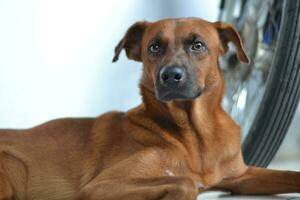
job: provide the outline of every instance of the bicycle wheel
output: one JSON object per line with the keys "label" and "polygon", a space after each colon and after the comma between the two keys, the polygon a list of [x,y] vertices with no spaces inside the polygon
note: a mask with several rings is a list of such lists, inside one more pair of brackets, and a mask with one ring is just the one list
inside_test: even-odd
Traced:
{"label": "bicycle wheel", "polygon": [[254,0],[222,1],[220,20],[226,21],[235,24],[243,39],[246,51],[252,62],[250,66],[243,65],[238,63],[235,54],[230,52],[221,60],[227,85],[226,88],[226,93],[223,104],[226,111],[241,125],[242,135],[242,146],[245,162],[250,165],[265,167],[271,162],[284,138],[296,110],[300,95],[300,52],[298,51],[300,44],[300,1],[278,0],[270,0],[266,1]]}

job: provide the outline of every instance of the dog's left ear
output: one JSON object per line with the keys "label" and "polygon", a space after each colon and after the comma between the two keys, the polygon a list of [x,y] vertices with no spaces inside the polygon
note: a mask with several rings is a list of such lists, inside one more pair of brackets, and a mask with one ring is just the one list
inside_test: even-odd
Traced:
{"label": "dog's left ear", "polygon": [[229,24],[221,22],[216,22],[214,23],[213,23],[217,30],[220,38],[222,42],[222,48],[221,50],[222,54],[226,53],[228,50],[228,43],[231,42],[236,46],[237,51],[237,55],[240,61],[250,64],[250,61],[246,54],[239,34],[233,26]]}
{"label": "dog's left ear", "polygon": [[150,22],[138,22],[134,24],[127,30],[127,31],[125,35],[115,48],[115,56],[114,54],[113,62],[117,61],[122,50],[124,48],[126,52],[127,57],[130,59],[137,61],[141,61],[141,44],[143,35],[149,23]]}

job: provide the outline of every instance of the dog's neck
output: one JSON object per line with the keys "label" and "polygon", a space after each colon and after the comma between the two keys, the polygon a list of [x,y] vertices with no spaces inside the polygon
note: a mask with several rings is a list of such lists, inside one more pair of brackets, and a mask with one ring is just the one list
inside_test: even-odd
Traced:
{"label": "dog's neck", "polygon": [[[223,93],[223,79],[221,78],[219,82],[211,87],[206,89],[201,96],[193,100],[185,101],[178,101],[162,102],[156,99],[154,91],[148,88],[141,81],[140,88],[143,101],[141,105],[129,111],[128,116],[134,123],[150,131],[152,136],[164,139],[152,140],[158,142],[165,141],[186,152],[193,166],[197,166],[194,170],[199,170],[202,166],[199,169],[199,163],[201,163],[201,156],[205,150],[205,156],[210,157],[211,153],[213,153],[215,148],[212,144],[218,139],[220,139],[215,129],[218,122],[223,116],[220,117],[219,114],[223,114],[224,112],[220,105]],[[211,166],[207,165],[208,170]],[[138,137],[143,137],[139,135]]]}
{"label": "dog's neck", "polygon": [[[153,144],[148,143],[143,145],[162,145],[166,142],[174,146],[175,149],[181,149],[182,152],[186,152],[187,158],[192,167],[196,171],[207,171],[215,164],[209,161],[211,157],[222,156],[221,152],[216,152],[214,144],[224,144],[228,139],[228,135],[222,133],[221,124],[224,124],[224,119],[228,122],[230,119],[221,106],[221,102],[224,90],[224,84],[222,75],[217,80],[219,81],[206,88],[200,97],[193,100],[185,101],[178,101],[162,102],[156,99],[154,90],[146,86],[142,79],[140,86],[142,98],[143,100],[141,105],[133,109],[127,113],[128,118],[135,124],[146,130],[151,130],[144,133],[152,135],[141,135],[142,131],[135,134],[135,140],[139,140],[140,144],[144,142],[138,138],[151,137],[158,138],[152,140]],[[218,143],[217,141],[223,141]],[[221,129],[221,134],[219,133]]]}
{"label": "dog's neck", "polygon": [[191,130],[200,131],[198,125],[208,122],[211,117],[214,117],[216,110],[220,109],[221,94],[215,94],[221,91],[206,91],[199,97],[193,100],[181,101],[176,101],[162,102],[156,99],[155,95],[153,91],[149,90],[141,84],[141,91],[143,102],[143,106],[148,115],[157,123],[163,128],[167,130],[174,131],[174,129],[183,130]]}
{"label": "dog's neck", "polygon": [[[192,132],[198,135],[207,135],[213,132],[209,129],[213,128],[213,123],[215,123],[216,114],[223,111],[220,104],[223,96],[224,88],[224,82],[223,78],[221,74],[219,74],[218,82],[216,82],[205,88],[202,95],[194,100],[162,102],[156,99],[154,90],[153,83],[145,82],[145,80],[150,80],[146,78],[142,78],[140,85],[141,92],[142,98],[142,105],[137,108],[139,109],[134,109],[135,111],[142,112],[163,131],[172,134],[179,136],[184,136],[186,132]],[[145,123],[144,126],[148,124]]]}

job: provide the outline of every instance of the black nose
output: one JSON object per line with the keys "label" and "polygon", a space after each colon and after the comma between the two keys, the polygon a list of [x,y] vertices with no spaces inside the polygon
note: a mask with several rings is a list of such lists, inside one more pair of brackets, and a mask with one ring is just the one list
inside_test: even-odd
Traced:
{"label": "black nose", "polygon": [[165,66],[167,67],[163,67],[160,71],[160,79],[163,84],[170,86],[177,85],[184,80],[185,75],[185,71],[184,67],[176,66]]}

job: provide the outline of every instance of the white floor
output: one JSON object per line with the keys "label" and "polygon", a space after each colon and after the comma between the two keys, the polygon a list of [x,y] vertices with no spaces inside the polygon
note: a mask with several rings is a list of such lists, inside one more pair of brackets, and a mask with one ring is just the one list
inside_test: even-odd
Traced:
{"label": "white floor", "polygon": [[271,196],[233,196],[227,193],[215,192],[206,192],[201,195],[199,195],[198,200],[216,200],[220,199],[225,200],[232,200],[230,199],[239,200],[279,200],[300,200],[300,195],[298,194],[290,194]]}

